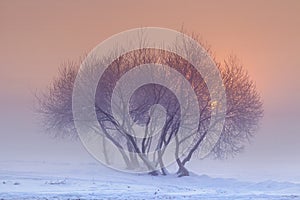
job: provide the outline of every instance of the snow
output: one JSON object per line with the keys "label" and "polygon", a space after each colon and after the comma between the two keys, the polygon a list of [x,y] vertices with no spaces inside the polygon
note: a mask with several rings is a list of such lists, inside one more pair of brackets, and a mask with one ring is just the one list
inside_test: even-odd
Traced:
{"label": "snow", "polygon": [[0,161],[0,199],[7,200],[16,199],[44,199],[42,200],[53,199],[59,200],[80,199],[187,199],[230,200],[234,199],[243,200],[281,200],[300,199],[300,184],[288,182],[277,182],[273,181],[255,182],[241,181],[234,179],[214,178],[204,175],[197,175],[192,173],[191,176],[179,178],[173,175],[165,176],[152,176],[145,174],[132,174],[124,173],[112,170],[105,167],[96,162],[81,163],[45,162]]}

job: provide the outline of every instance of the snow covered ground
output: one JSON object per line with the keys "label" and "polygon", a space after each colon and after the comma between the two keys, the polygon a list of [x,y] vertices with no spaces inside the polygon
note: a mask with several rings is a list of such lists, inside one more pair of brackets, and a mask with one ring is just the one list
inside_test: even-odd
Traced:
{"label": "snow covered ground", "polygon": [[234,179],[214,178],[204,175],[199,175],[193,174],[189,177],[178,178],[175,176],[160,176],[156,177],[142,174],[130,174],[119,172],[106,168],[95,162],[74,164],[74,163],[37,162],[7,161],[0,161],[0,200],[42,199],[44,200],[53,199],[57,200],[102,199],[183,199],[232,200],[236,199],[243,200],[296,200],[300,199],[300,184],[285,182],[266,181],[256,183],[254,182],[240,181]]}

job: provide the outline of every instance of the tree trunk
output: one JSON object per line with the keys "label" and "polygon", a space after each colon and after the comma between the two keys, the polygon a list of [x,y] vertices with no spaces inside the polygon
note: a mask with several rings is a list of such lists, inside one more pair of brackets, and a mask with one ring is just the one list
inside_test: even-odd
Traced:
{"label": "tree trunk", "polygon": [[165,166],[164,165],[162,157],[163,155],[161,150],[159,150],[158,153],[158,159],[160,167],[162,174],[163,175],[167,175],[168,173],[168,172]]}
{"label": "tree trunk", "polygon": [[179,136],[175,135],[176,147],[175,155],[177,164],[179,168],[178,169],[177,173],[178,177],[187,176],[189,176],[189,171],[185,168],[183,163],[182,162],[179,157],[179,142],[178,137]]}
{"label": "tree trunk", "polygon": [[179,157],[176,161],[179,167],[178,171],[177,172],[178,177],[189,176],[189,172],[184,166],[180,160]]}
{"label": "tree trunk", "polygon": [[154,170],[148,173],[153,176],[158,176],[159,174],[160,173],[156,170]]}
{"label": "tree trunk", "polygon": [[108,156],[108,151],[107,151],[105,138],[103,136],[102,143],[104,149],[104,153],[105,159],[106,164],[110,165],[110,162]]}
{"label": "tree trunk", "polygon": [[128,155],[129,153],[130,164],[132,168],[130,169],[137,169],[141,166],[140,165],[138,161],[137,155],[134,151],[134,149],[129,141],[128,143],[127,141],[127,147],[129,152]]}

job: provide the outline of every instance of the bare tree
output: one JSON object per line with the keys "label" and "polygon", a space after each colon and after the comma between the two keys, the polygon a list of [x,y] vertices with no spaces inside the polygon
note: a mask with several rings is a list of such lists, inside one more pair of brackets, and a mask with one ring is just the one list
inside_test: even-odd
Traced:
{"label": "bare tree", "polygon": [[[93,97],[91,91],[84,91],[83,97],[91,97],[92,104],[95,108],[101,131],[95,127],[96,132],[102,133],[103,141],[103,149],[106,151],[106,141],[110,140],[118,149],[127,169],[132,169],[144,167],[153,175],[168,174],[164,160],[168,147],[175,143],[174,158],[178,166],[177,176],[188,176],[189,173],[185,166],[193,157],[201,152],[201,146],[209,131],[212,111],[216,108],[217,102],[213,102],[210,97],[210,92],[218,92],[217,89],[209,92],[203,76],[185,59],[173,53],[155,49],[140,49],[125,54],[113,61],[105,71],[99,81],[95,97]],[[210,155],[219,158],[234,155],[242,150],[245,144],[254,134],[258,126],[259,121],[263,114],[261,99],[256,90],[255,85],[241,65],[235,57],[231,57],[222,64],[218,63],[218,67],[221,74],[226,93],[227,108],[225,116],[225,122],[220,136]],[[59,75],[45,92],[36,95],[38,103],[37,112],[41,114],[41,120],[45,129],[58,137],[63,136],[77,137],[72,110],[72,96],[75,78],[80,76],[78,64],[67,63],[59,70]],[[136,66],[152,63],[170,67],[178,72],[188,81],[196,96],[199,108],[192,109],[199,109],[199,122],[196,128],[191,128],[193,124],[187,111],[193,106],[189,102],[183,105],[178,100],[177,96],[168,88],[162,85],[153,83],[146,84],[138,88],[133,92],[129,102],[124,101],[124,90],[114,90],[121,77]],[[92,62],[87,64],[92,66],[89,71],[91,80],[83,80],[85,85],[92,81],[97,81],[97,77],[93,77],[94,69],[105,66],[105,61],[95,58]],[[168,67],[150,68],[151,73],[146,76],[158,76],[168,78],[170,73]],[[186,99],[190,99],[190,94],[183,87],[183,83],[175,79],[171,81],[174,89],[179,91],[181,96]],[[202,58],[198,58],[193,54],[194,50],[192,45],[186,43],[183,51],[197,61],[201,62]],[[105,152],[105,159],[107,164],[111,163],[109,152]],[[119,97],[117,102],[112,101],[113,91]],[[158,104],[165,112],[161,113],[154,109]],[[144,128],[137,130],[133,128],[136,124]],[[184,133],[179,133],[180,128],[184,129]],[[129,110],[130,118],[125,116]],[[207,52],[212,53],[208,47]],[[114,108],[114,114],[111,103]]]}

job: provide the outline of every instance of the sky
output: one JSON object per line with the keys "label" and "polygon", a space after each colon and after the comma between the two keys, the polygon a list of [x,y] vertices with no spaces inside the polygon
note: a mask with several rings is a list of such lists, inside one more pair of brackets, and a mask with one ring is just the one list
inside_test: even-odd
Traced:
{"label": "sky", "polygon": [[57,75],[59,66],[64,62],[70,60],[77,60],[103,40],[114,34],[133,28],[148,26],[163,27],[178,30],[183,26],[187,31],[197,33],[211,46],[218,60],[223,61],[229,54],[234,54],[239,58],[254,81],[263,100],[265,113],[260,128],[251,144],[247,146],[245,151],[234,158],[223,161],[205,160],[190,163],[190,167],[197,172],[217,176],[247,178],[289,180],[300,182],[300,78],[300,2],[296,0],[280,1],[191,1],[94,1],[72,0],[56,1],[18,1],[0,0],[0,139],[0,161],[5,160],[93,160],[78,141],[56,140],[43,133],[32,110],[34,90],[43,90],[50,84],[52,79]]}

